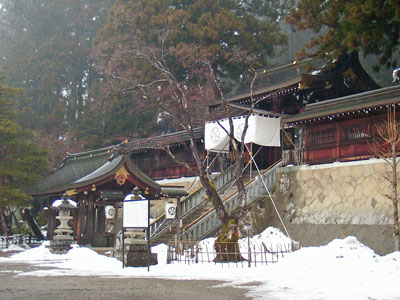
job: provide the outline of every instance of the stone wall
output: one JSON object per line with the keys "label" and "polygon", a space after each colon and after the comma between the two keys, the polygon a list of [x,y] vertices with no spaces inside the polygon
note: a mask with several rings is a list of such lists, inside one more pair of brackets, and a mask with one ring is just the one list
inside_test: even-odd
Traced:
{"label": "stone wall", "polygon": [[[277,172],[274,193],[274,200],[292,238],[299,241],[303,245],[318,245],[325,244],[335,238],[340,238],[350,235],[355,235],[362,242],[382,254],[393,251],[392,224],[393,209],[391,201],[384,194],[390,194],[389,184],[385,178],[390,168],[383,160],[372,159],[364,161],[328,164],[313,166],[304,166],[282,167]],[[262,214],[265,221],[258,221],[259,226],[281,226],[270,200],[266,198],[261,202],[252,207],[253,214]]]}

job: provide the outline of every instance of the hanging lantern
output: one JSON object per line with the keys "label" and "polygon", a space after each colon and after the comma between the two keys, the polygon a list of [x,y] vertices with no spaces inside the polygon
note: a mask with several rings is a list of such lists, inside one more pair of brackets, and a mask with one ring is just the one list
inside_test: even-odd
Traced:
{"label": "hanging lantern", "polygon": [[105,213],[106,219],[108,219],[109,220],[114,218],[115,214],[115,210],[114,206],[108,205],[105,208]]}
{"label": "hanging lantern", "polygon": [[166,219],[174,219],[176,215],[176,207],[172,202],[168,202],[166,205],[165,209],[165,213]]}

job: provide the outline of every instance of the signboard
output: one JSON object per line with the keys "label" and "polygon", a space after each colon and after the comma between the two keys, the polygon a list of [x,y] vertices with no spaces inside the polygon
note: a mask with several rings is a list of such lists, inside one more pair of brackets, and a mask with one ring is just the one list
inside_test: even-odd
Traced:
{"label": "signboard", "polygon": [[123,228],[148,228],[148,200],[132,200],[126,201],[126,199],[123,203]]}

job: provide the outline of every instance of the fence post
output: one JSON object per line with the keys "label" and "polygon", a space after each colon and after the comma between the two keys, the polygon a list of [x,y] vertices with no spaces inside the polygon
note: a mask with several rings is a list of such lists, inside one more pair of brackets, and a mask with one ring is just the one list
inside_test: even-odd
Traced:
{"label": "fence post", "polygon": [[195,262],[197,265],[198,261],[199,247],[199,245],[197,241],[195,244],[195,250],[196,248],[195,253]]}

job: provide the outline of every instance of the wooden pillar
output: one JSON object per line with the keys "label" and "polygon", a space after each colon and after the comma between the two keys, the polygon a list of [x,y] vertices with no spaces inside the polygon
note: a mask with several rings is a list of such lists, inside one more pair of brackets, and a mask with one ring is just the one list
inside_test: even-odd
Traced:
{"label": "wooden pillar", "polygon": [[103,206],[101,206],[96,209],[97,215],[97,219],[96,217],[97,222],[96,227],[96,232],[105,232],[105,207]]}
{"label": "wooden pillar", "polygon": [[84,245],[86,244],[85,237],[85,223],[87,209],[86,206],[87,200],[87,196],[80,193],[79,198],[79,207],[77,219],[77,243],[80,245]]}
{"label": "wooden pillar", "polygon": [[336,161],[340,161],[340,133],[341,135],[340,127],[338,122],[336,122]]}
{"label": "wooden pillar", "polygon": [[376,116],[374,116],[372,117],[371,130],[371,138],[372,136],[371,141],[373,142],[375,140],[376,136],[376,125],[377,123]]}
{"label": "wooden pillar", "polygon": [[92,245],[93,234],[94,228],[95,215],[94,214],[94,195],[93,193],[89,193],[88,202],[88,206],[87,204],[88,210],[87,209],[86,229],[86,233],[85,244],[89,244]]}
{"label": "wooden pillar", "polygon": [[118,220],[119,214],[119,208],[120,206],[118,200],[116,200],[115,204],[114,208],[115,207],[114,225],[114,229],[113,234],[114,232],[113,242],[114,247],[116,245],[118,233],[122,225],[120,227],[119,224]]}
{"label": "wooden pillar", "polygon": [[309,161],[309,155],[308,150],[309,146],[308,137],[308,127],[304,126],[303,132],[304,138],[304,152],[303,163]]}

